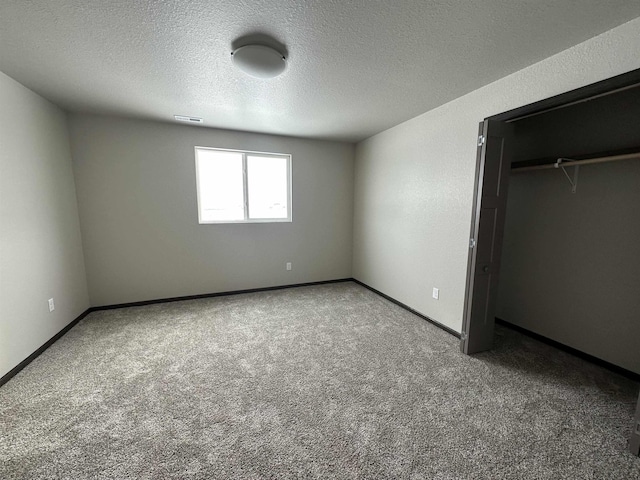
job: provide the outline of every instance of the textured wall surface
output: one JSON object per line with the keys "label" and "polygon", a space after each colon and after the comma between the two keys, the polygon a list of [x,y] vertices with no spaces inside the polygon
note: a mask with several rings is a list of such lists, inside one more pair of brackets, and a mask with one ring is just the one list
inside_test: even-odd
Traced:
{"label": "textured wall surface", "polygon": [[[65,114],[59,109],[0,72],[0,194],[0,376],[4,375],[41,346],[89,306],[68,133]],[[50,314],[47,301],[54,297],[55,310]]]}
{"label": "textured wall surface", "polygon": [[514,162],[543,159],[549,163],[560,157],[577,158],[584,156],[640,150],[640,85],[633,88],[553,111],[519,120],[513,123],[515,137]]}
{"label": "textured wall surface", "polygon": [[[91,302],[93,306],[171,297],[350,277],[352,261],[353,167],[354,148],[351,144],[288,138],[90,115],[71,115],[70,124],[78,198]],[[231,224],[199,225],[197,216],[194,145],[292,154],[293,223]],[[285,262],[293,262],[293,271],[285,271]]]}
{"label": "textured wall surface", "polygon": [[[461,330],[475,169],[477,126],[483,118],[589,84],[640,67],[640,18],[632,21],[386,131],[358,144],[356,150],[356,168],[354,224],[354,277],[399,300],[426,315],[457,331]],[[440,300],[431,299],[431,287],[440,287]]]}

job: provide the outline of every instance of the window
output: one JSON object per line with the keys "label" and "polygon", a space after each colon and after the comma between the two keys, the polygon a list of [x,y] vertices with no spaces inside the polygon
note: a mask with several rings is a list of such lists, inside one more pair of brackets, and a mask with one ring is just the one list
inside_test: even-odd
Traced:
{"label": "window", "polygon": [[199,224],[219,223],[288,222],[292,222],[291,209],[291,155],[199,147],[195,147],[198,212]]}

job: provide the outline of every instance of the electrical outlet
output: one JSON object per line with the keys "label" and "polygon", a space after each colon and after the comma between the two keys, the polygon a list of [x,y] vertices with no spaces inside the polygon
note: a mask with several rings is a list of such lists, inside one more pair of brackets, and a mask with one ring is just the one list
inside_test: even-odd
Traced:
{"label": "electrical outlet", "polygon": [[48,301],[49,311],[51,312],[55,310],[54,299],[52,298],[51,297]]}
{"label": "electrical outlet", "polygon": [[291,262],[287,262],[286,265],[286,269],[287,271],[291,271],[292,269],[292,264]]}
{"label": "electrical outlet", "polygon": [[439,299],[439,289],[434,287],[432,293],[432,297],[437,300]]}

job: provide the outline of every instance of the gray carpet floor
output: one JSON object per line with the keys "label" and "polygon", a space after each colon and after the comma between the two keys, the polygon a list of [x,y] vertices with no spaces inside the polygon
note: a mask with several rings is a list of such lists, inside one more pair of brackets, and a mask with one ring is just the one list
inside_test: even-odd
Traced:
{"label": "gray carpet floor", "polygon": [[635,382],[505,328],[498,328],[495,350],[472,357],[460,355],[456,338],[358,285],[342,283],[105,311],[92,313],[0,389],[0,479],[10,479],[315,478],[490,479],[640,479],[640,459],[625,451],[639,386]]}

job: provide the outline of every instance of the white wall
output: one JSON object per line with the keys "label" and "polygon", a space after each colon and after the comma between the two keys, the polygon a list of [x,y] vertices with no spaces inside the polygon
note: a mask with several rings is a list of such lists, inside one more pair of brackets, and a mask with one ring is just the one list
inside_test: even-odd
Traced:
{"label": "white wall", "polygon": [[[623,25],[366,140],[357,145],[354,214],[354,277],[402,302],[454,330],[461,331],[476,152],[477,123],[489,116],[617,75],[640,67],[640,18]],[[431,288],[440,287],[440,300],[431,299]]]}
{"label": "white wall", "polygon": [[[353,181],[354,146],[350,144],[299,139],[110,117],[74,114],[70,118],[75,173],[91,304],[96,306],[170,297],[273,286],[351,277],[352,251]],[[194,145],[292,154],[293,223],[198,225],[196,197]],[[285,271],[285,262],[293,262],[293,271]]]}
{"label": "white wall", "polygon": [[[36,350],[86,309],[89,305],[86,282],[66,117],[63,111],[0,72],[0,196],[0,376],[4,375]],[[49,313],[47,300],[54,297],[56,311]]]}

